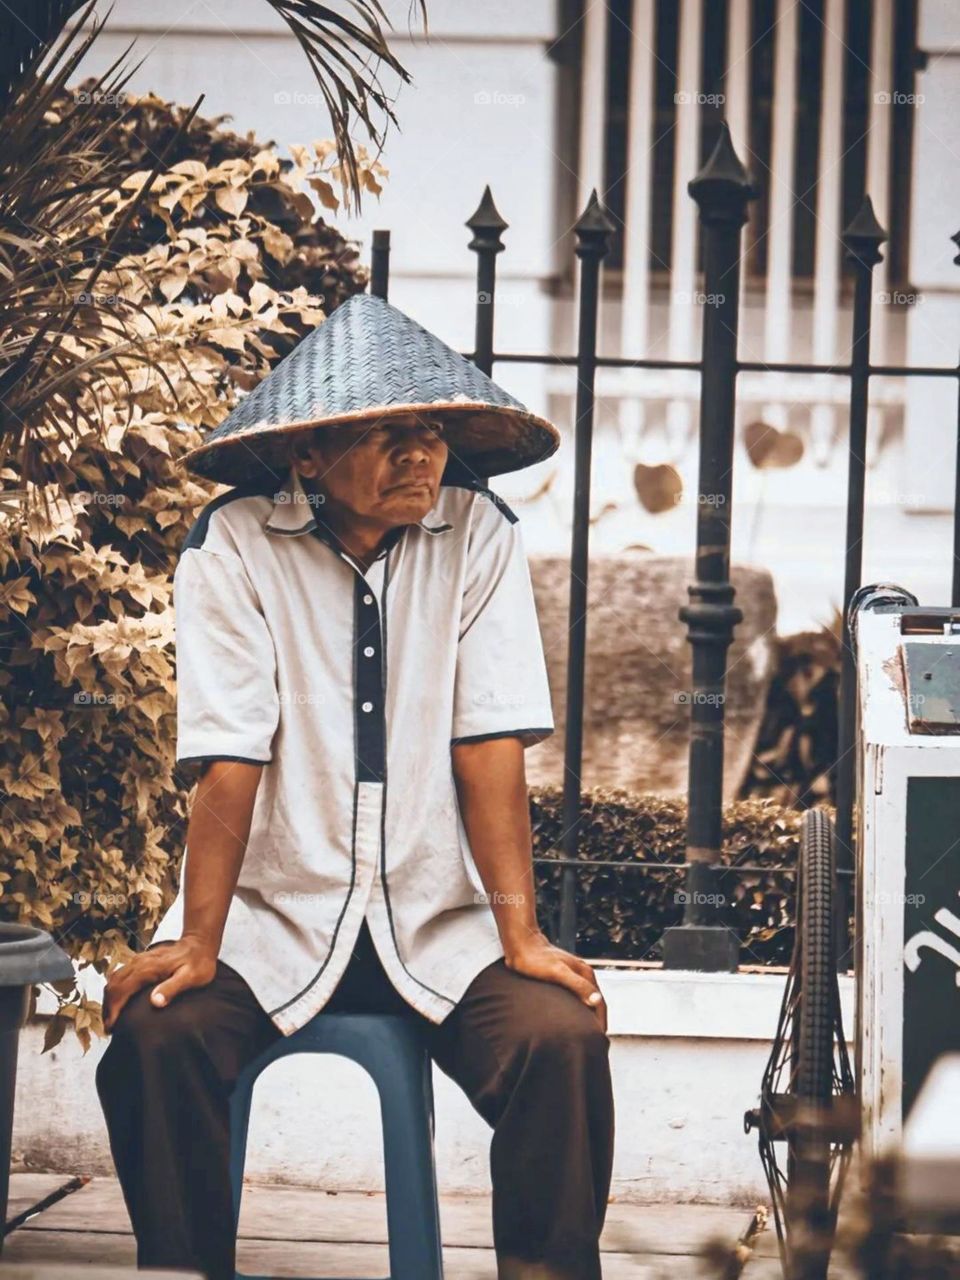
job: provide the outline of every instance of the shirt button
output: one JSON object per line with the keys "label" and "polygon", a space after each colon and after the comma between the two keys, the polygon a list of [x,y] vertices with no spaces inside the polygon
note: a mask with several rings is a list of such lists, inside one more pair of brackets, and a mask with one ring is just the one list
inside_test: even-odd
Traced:
{"label": "shirt button", "polygon": [[362,704],[362,709],[364,712],[368,712],[372,711],[373,707],[373,703],[368,701]]}
{"label": "shirt button", "polygon": [[367,645],[363,651],[366,657],[373,656],[375,651],[373,646]]}
{"label": "shirt button", "polygon": [[371,604],[373,601],[373,597],[370,593],[363,595],[363,603],[367,604]]}

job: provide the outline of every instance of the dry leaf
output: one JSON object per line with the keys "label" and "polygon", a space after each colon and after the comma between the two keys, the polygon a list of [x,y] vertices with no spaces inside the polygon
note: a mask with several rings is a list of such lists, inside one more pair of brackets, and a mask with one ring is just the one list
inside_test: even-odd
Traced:
{"label": "dry leaf", "polygon": [[308,180],[308,185],[319,195],[322,206],[334,211],[338,211],[340,203],[331,184],[324,179],[313,175]]}
{"label": "dry leaf", "polygon": [[638,463],[634,470],[634,484],[641,503],[647,511],[656,514],[675,508],[682,496],[683,490],[682,478],[672,465],[664,464],[653,466]]}
{"label": "dry leaf", "polygon": [[247,192],[242,189],[230,186],[218,188],[215,192],[215,201],[219,208],[235,217],[240,215],[246,207],[248,197]]}
{"label": "dry leaf", "polygon": [[802,439],[791,431],[781,431],[772,426],[758,421],[747,425],[743,431],[744,444],[750,461],[759,469],[770,468],[781,468],[793,466],[801,460],[804,452],[804,445]]}

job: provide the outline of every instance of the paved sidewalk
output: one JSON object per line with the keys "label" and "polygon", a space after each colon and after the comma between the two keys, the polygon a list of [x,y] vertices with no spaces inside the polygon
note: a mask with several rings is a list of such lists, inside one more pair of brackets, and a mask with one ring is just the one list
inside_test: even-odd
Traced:
{"label": "paved sidewalk", "polygon": [[[253,1275],[367,1277],[388,1275],[385,1204],[382,1194],[336,1193],[251,1184],[245,1191],[238,1262],[241,1270]],[[751,1219],[751,1208],[695,1205],[645,1205],[611,1202],[603,1239],[605,1280],[701,1280],[719,1273],[705,1268],[699,1251],[710,1238],[732,1247]],[[30,1276],[56,1276],[44,1264],[60,1264],[63,1276],[109,1275],[109,1268],[134,1266],[134,1244],[119,1188],[113,1179],[98,1177],[34,1215],[7,1237],[0,1274],[11,1264],[30,1265]],[[446,1280],[497,1280],[491,1240],[489,1199],[481,1197],[442,1197],[441,1206]],[[18,1174],[12,1177],[9,1218],[35,1206],[71,1181],[64,1175]],[[744,1273],[745,1280],[780,1280],[775,1233],[771,1222]]]}

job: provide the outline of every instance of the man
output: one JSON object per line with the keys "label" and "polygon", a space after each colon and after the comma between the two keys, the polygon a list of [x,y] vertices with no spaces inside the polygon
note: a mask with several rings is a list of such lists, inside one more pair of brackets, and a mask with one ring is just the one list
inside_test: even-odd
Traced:
{"label": "man", "polygon": [[229,1188],[228,1099],[240,1070],[279,1035],[292,1033],[323,1009],[402,1013],[421,1027],[435,1064],[458,1083],[491,1127],[494,1234],[500,1280],[595,1280],[612,1163],[613,1115],[604,1004],[589,964],[551,945],[536,924],[524,748],[554,731],[549,688],[526,559],[516,516],[476,478],[476,466],[509,471],[554,451],[558,435],[461,357],[383,300],[361,294],[343,305],[286,358],[188,460],[195,470],[236,485],[204,509],[187,538],[174,580],[177,624],[178,762],[202,768],[190,815],[180,892],[148,949],[110,976],[104,1024],[113,1036],[96,1076],[117,1169],[138,1241],[139,1265],[196,1267],[213,1280],[233,1280],[235,1246]]}

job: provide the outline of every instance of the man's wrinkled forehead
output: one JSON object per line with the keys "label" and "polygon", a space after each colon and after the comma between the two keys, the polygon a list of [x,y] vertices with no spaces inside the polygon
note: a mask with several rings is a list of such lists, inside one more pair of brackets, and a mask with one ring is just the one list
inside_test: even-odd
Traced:
{"label": "man's wrinkled forehead", "polygon": [[375,430],[387,430],[391,436],[399,439],[418,426],[434,429],[443,425],[443,418],[439,415],[413,413],[386,415],[380,418],[368,419],[360,423],[352,423],[339,426],[323,426],[314,428],[313,440],[319,444],[340,440],[354,445]]}

